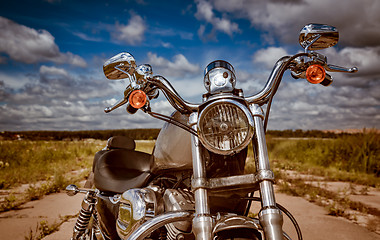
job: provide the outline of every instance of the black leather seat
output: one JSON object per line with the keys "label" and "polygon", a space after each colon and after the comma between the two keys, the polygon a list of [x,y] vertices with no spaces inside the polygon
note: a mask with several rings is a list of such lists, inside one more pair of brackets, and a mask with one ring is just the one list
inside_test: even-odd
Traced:
{"label": "black leather seat", "polygon": [[151,171],[151,166],[152,156],[146,153],[135,151],[133,145],[133,149],[117,148],[106,150],[101,150],[95,155],[93,167],[94,177],[94,183],[96,188],[103,192],[122,193],[128,189],[144,187],[148,182],[152,176]]}

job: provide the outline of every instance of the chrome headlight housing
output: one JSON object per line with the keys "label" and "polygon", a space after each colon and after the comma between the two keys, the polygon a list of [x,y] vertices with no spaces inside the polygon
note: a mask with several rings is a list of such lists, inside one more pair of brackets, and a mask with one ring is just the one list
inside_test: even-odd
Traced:
{"label": "chrome headlight housing", "polygon": [[246,106],[239,102],[231,99],[221,99],[213,102],[205,107],[201,112],[199,116],[197,128],[198,128],[198,135],[201,142],[205,148],[214,153],[225,155],[230,155],[239,152],[247,146],[252,138],[254,125],[252,115]]}

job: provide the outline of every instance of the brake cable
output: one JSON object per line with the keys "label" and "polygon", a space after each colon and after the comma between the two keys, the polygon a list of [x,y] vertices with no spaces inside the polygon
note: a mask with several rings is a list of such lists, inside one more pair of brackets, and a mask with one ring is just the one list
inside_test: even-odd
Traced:
{"label": "brake cable", "polygon": [[159,113],[153,112],[147,109],[144,111],[150,115],[155,118],[169,123],[179,127],[198,137],[198,135],[196,131],[189,126],[181,122],[180,122],[169,116],[164,115]]}
{"label": "brake cable", "polygon": [[273,98],[277,91],[282,80],[282,78],[285,72],[288,68],[290,64],[291,64],[293,60],[301,56],[309,56],[309,53],[299,53],[289,58],[283,66],[280,71],[280,74],[277,81],[275,83],[272,91],[270,95],[267,103],[268,103],[264,120],[264,131],[266,134],[267,125],[269,118],[269,114]]}
{"label": "brake cable", "polygon": [[[292,214],[284,207],[281,205],[277,203],[276,202],[276,206],[290,219],[294,226],[297,233],[297,236],[299,240],[302,240],[302,233],[300,228],[296,220]],[[249,196],[251,197],[247,197],[243,198],[244,200],[255,201],[261,202],[261,198],[259,197],[255,197]]]}

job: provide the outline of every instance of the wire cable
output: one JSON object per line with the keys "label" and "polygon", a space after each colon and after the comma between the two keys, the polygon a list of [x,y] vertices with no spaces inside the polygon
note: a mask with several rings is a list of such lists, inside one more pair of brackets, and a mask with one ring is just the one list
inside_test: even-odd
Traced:
{"label": "wire cable", "polygon": [[[299,240],[302,240],[302,233],[300,228],[296,220],[292,214],[284,207],[281,205],[277,203],[276,202],[276,206],[290,219],[294,226],[297,233],[297,236]],[[261,202],[261,198],[259,197],[247,197],[243,199],[251,201],[256,201]]]}

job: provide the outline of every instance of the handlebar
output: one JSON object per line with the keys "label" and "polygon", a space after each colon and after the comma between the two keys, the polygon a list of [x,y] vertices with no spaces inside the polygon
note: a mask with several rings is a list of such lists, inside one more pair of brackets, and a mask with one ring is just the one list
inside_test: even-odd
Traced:
{"label": "handlebar", "polygon": [[[314,53],[300,53],[293,56],[285,56],[277,61],[264,87],[261,91],[254,95],[244,98],[250,104],[257,104],[262,105],[268,102],[277,89],[280,82],[285,71],[290,68],[304,68],[309,62],[305,61],[300,57],[305,57],[311,59],[310,61],[316,61],[324,67],[327,71],[336,72],[344,72],[353,73],[358,71],[358,68],[354,67],[350,68],[346,68],[326,63],[326,58],[320,54]],[[198,111],[199,104],[190,103],[181,98],[181,97],[176,91],[167,79],[162,76],[146,77],[146,83],[149,83],[161,89],[168,100],[174,108],[182,113],[189,113]],[[128,103],[128,96],[127,92],[133,90],[130,84],[129,86],[124,94],[124,98],[113,105],[104,109],[105,112],[108,113],[121,106]]]}
{"label": "handlebar", "polygon": [[[289,60],[289,56],[285,57],[284,57],[277,61],[263,89],[258,93],[249,97],[244,98],[250,103],[254,103],[265,102],[265,101],[270,94],[272,90],[274,87],[274,83],[280,78],[282,74],[286,69],[284,69],[285,66]],[[301,54],[304,55],[304,53]]]}
{"label": "handlebar", "polygon": [[176,91],[167,79],[162,76],[154,76],[153,78],[149,79],[150,82],[157,86],[162,90],[169,101],[178,111],[185,113],[185,112],[189,113],[197,111],[199,105],[197,104],[190,103],[181,98],[181,97]]}

